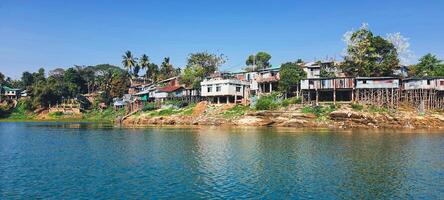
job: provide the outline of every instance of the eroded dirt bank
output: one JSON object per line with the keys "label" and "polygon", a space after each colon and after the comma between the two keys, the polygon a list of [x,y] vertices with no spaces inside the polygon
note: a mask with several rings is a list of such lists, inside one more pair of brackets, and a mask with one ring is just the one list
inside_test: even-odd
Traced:
{"label": "eroded dirt bank", "polygon": [[350,105],[343,105],[339,108],[327,113],[320,115],[316,115],[312,113],[304,113],[301,105],[295,105],[271,111],[261,111],[249,110],[239,115],[226,115],[226,111],[233,107],[229,105],[219,106],[209,106],[205,103],[199,103],[193,110],[192,115],[185,115],[153,116],[142,113],[128,118],[123,121],[123,126],[140,126],[163,125],[198,125],[221,126],[266,126],[285,127],[308,128],[406,128],[410,129],[439,128],[444,128],[444,113],[433,112],[421,114],[413,110],[399,109],[401,110],[386,112],[371,112],[364,110],[357,111],[351,108]]}

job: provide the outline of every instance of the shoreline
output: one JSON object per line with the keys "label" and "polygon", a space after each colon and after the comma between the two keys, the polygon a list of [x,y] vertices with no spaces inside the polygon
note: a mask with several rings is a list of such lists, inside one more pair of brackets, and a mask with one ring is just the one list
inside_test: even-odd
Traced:
{"label": "shoreline", "polygon": [[119,124],[114,123],[116,119],[120,114],[109,115],[105,118],[101,117],[101,113],[88,114],[75,116],[62,116],[55,118],[41,116],[33,119],[1,118],[0,122],[61,122],[111,124],[115,126],[126,127],[203,127],[210,127],[214,126],[227,128],[238,127],[279,127],[317,129],[402,129],[410,130],[429,129],[444,129],[444,112],[435,112],[419,113],[414,110],[405,108],[397,110],[377,109],[361,108],[357,109],[350,105],[333,106],[331,105],[317,108],[300,105],[292,105],[272,110],[256,110],[244,106],[232,105],[208,105],[205,103],[202,103],[190,108],[173,109],[169,108],[157,110],[141,112],[128,117]]}

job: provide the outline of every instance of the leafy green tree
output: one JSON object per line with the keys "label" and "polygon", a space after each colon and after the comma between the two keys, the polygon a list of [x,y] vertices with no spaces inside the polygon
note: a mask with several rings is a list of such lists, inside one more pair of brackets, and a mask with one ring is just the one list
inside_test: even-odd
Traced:
{"label": "leafy green tree", "polygon": [[218,55],[206,52],[200,52],[196,53],[191,53],[187,59],[187,67],[198,66],[202,67],[204,70],[204,76],[207,76],[214,73],[216,71],[217,71],[220,66],[226,62],[226,57],[222,54]]}
{"label": "leafy green tree", "polygon": [[330,71],[323,67],[321,67],[320,72],[320,77],[323,78],[335,78],[336,76],[334,72]]}
{"label": "leafy green tree", "polygon": [[128,50],[129,51],[126,51],[124,55],[122,57],[122,64],[127,71],[131,72],[133,67],[135,67],[137,64],[136,60],[138,59],[136,58],[134,58],[132,52]]}
{"label": "leafy green tree", "polygon": [[420,77],[431,76],[444,76],[444,64],[442,64],[442,60],[439,60],[436,56],[429,53],[419,59],[419,63],[418,63],[411,68],[411,75]]}
{"label": "leafy green tree", "polygon": [[295,62],[288,62],[283,64],[282,63],[279,73],[280,78],[279,83],[279,88],[281,92],[283,92],[286,96],[291,93],[296,89],[298,93],[297,95],[299,95],[299,84],[301,80],[306,78],[307,74],[305,72],[299,64]]}
{"label": "leafy green tree", "polygon": [[269,62],[271,58],[271,55],[265,52],[259,52],[255,55],[251,55],[247,58],[246,63],[247,66],[249,66],[249,68],[255,68],[251,70],[265,69],[270,67],[271,65]]}
{"label": "leafy green tree", "polygon": [[199,65],[191,65],[193,66],[188,66],[183,70],[181,78],[181,82],[183,85],[184,83],[186,87],[194,89],[200,89],[200,83],[203,79],[205,75],[206,70],[201,66]]}
{"label": "leafy green tree", "polygon": [[40,68],[37,73],[33,73],[33,77],[34,83],[37,83],[46,81],[45,75],[45,71],[44,68]]}
{"label": "leafy green tree", "polygon": [[344,72],[348,75],[355,76],[389,76],[393,75],[393,71],[399,66],[399,60],[395,46],[387,40],[379,36],[374,36],[372,32],[365,26],[350,34],[347,40],[347,54],[341,67]]}

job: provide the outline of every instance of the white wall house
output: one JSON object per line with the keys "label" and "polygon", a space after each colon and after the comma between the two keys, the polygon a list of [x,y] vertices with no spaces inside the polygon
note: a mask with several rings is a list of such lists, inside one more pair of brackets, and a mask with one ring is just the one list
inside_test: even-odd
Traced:
{"label": "white wall house", "polygon": [[406,90],[426,89],[434,89],[442,91],[444,91],[444,78],[439,78],[441,77],[433,78],[429,77],[427,78],[408,78],[403,80],[403,89]]}
{"label": "white wall house", "polygon": [[303,70],[306,72],[307,76],[308,79],[313,78],[319,78],[320,76],[320,72],[321,66],[319,64],[315,64],[312,62],[310,63],[308,63],[304,65]]}
{"label": "white wall house", "polygon": [[374,89],[389,88],[393,88],[395,89],[400,87],[400,85],[399,78],[391,77],[357,77],[356,79],[355,77],[356,83],[355,89]]}
{"label": "white wall house", "polygon": [[201,82],[201,96],[206,97],[213,103],[237,103],[243,99],[248,98],[249,92],[249,87],[250,83],[241,80],[235,79],[229,79],[215,78],[213,79],[207,79]]}

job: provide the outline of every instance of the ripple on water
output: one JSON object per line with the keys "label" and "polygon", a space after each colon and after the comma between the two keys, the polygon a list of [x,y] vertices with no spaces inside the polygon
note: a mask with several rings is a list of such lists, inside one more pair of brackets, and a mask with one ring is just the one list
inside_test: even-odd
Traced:
{"label": "ripple on water", "polygon": [[137,198],[170,199],[174,198],[187,199],[402,199],[438,199],[444,196],[444,134],[405,133],[356,131],[348,134],[331,131],[318,132],[269,129],[225,129],[211,128],[189,129],[123,129],[84,124],[10,123],[0,123],[0,199],[22,198],[27,199],[41,198],[46,199],[88,199],[92,198],[109,199]]}

